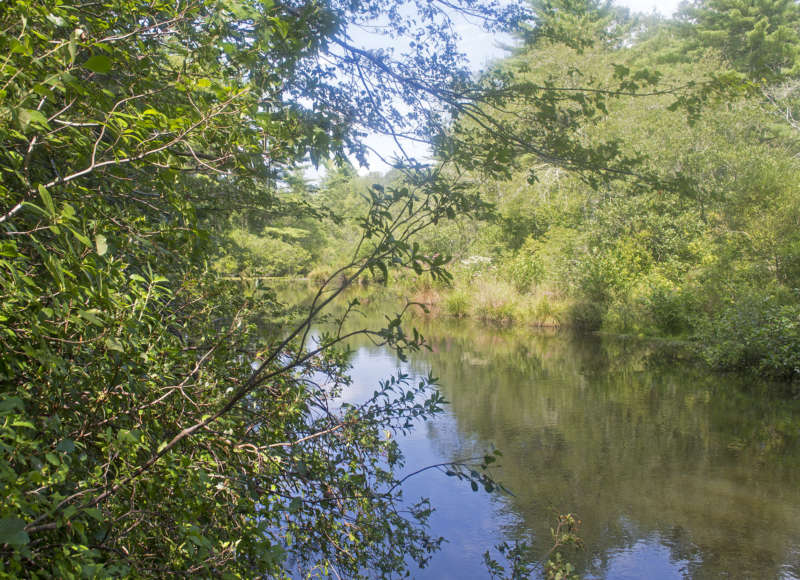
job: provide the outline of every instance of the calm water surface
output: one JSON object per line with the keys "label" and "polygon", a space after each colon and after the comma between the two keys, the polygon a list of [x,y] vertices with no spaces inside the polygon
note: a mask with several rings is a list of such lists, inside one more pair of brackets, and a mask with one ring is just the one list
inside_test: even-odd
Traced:
{"label": "calm water surface", "polygon": [[478,456],[494,445],[504,453],[496,475],[515,495],[474,494],[468,485],[433,470],[408,480],[405,497],[429,496],[437,510],[432,519],[432,532],[449,540],[427,568],[412,575],[416,578],[488,578],[482,554],[501,541],[526,540],[543,557],[552,545],[550,529],[559,513],[574,513],[582,520],[581,535],[586,547],[570,556],[584,578],[633,579],[710,578],[800,578],[800,408],[797,402],[772,396],[776,388],[731,376],[714,375],[673,360],[659,360],[658,349],[632,341],[524,329],[504,330],[469,323],[416,321],[416,325],[428,339],[433,351],[412,354],[408,363],[400,363],[387,349],[356,344],[352,361],[354,385],[347,397],[356,400],[373,391],[378,381],[401,369],[423,375],[432,369],[449,404],[446,413],[401,440],[408,473],[429,464]]}

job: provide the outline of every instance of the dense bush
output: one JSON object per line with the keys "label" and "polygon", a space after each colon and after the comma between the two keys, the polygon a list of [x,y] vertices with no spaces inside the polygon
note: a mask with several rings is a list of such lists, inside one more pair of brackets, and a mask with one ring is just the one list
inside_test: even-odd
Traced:
{"label": "dense bush", "polygon": [[784,303],[776,296],[764,296],[758,291],[752,291],[723,306],[712,316],[701,323],[698,333],[698,345],[703,356],[712,366],[727,370],[756,370],[763,374],[784,379],[800,379],[800,305],[797,300],[797,292],[790,303]]}

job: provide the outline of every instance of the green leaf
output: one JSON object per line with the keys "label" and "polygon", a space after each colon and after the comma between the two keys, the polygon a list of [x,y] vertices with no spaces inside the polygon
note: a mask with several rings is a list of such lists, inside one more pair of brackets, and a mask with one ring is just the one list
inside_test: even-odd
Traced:
{"label": "green leaf", "polygon": [[103,320],[98,317],[97,314],[100,314],[100,311],[96,309],[90,310],[80,310],[78,314],[80,317],[97,326],[103,326],[104,324]]}
{"label": "green leaf", "polygon": [[74,64],[77,54],[77,42],[79,37],[78,30],[80,29],[77,29],[72,32],[68,46],[68,50],[70,55],[70,59],[69,61],[70,65]]}
{"label": "green leaf", "polygon": [[0,518],[0,544],[17,545],[26,545],[30,540],[28,534],[24,531],[25,523],[21,518]]}
{"label": "green leaf", "polygon": [[124,352],[124,347],[116,338],[110,337],[105,340],[106,347],[110,350],[121,352]]}
{"label": "green leaf", "polygon": [[0,415],[4,415],[9,413],[15,409],[23,410],[23,403],[21,399],[17,397],[12,397],[7,399],[0,401]]}
{"label": "green leaf", "polygon": [[289,512],[293,514],[297,513],[300,509],[302,506],[302,500],[296,497],[291,500],[291,501],[288,507]]}
{"label": "green leaf", "polygon": [[55,209],[54,204],[52,198],[47,190],[43,185],[39,185],[38,188],[39,194],[46,208],[51,216],[55,215]]}
{"label": "green leaf", "polygon": [[105,74],[109,73],[112,68],[112,60],[107,56],[99,54],[95,54],[90,57],[84,62],[83,66],[88,69],[96,73]]}
{"label": "green leaf", "polygon": [[107,240],[105,236],[101,234],[97,234],[95,238],[96,247],[98,255],[102,256],[106,254],[108,249]]}
{"label": "green leaf", "polygon": [[63,219],[69,220],[75,217],[76,213],[74,207],[68,204],[65,204],[62,206],[61,217]]}
{"label": "green leaf", "polygon": [[47,19],[57,27],[64,27],[67,23],[63,17],[50,13],[49,12],[46,16]]}
{"label": "green leaf", "polygon": [[74,442],[70,439],[65,439],[60,441],[56,447],[57,450],[62,452],[69,453],[73,452],[75,450],[75,446]]}
{"label": "green leaf", "polygon": [[45,128],[49,128],[47,118],[39,111],[31,109],[20,109],[18,112],[18,118],[20,126],[24,132],[32,125]]}
{"label": "green leaf", "polygon": [[90,239],[81,233],[72,228],[69,228],[70,230],[77,239],[83,244],[88,247],[92,246]]}
{"label": "green leaf", "polygon": [[98,522],[103,522],[105,519],[102,513],[99,509],[95,508],[87,508],[83,510],[83,511]]}

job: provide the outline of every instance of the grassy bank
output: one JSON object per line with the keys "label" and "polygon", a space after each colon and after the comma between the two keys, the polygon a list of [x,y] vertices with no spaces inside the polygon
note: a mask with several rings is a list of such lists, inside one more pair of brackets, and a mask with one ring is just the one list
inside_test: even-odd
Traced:
{"label": "grassy bank", "polygon": [[448,287],[422,284],[413,289],[409,299],[426,305],[431,316],[446,316],[458,318],[470,318],[500,324],[523,324],[540,327],[559,327],[563,325],[574,326],[575,322],[570,314],[575,303],[559,293],[543,290],[527,294],[520,293],[505,281],[490,278],[481,278],[470,284]]}
{"label": "grassy bank", "polygon": [[[577,298],[564,291],[540,286],[522,292],[512,284],[490,273],[468,276],[457,273],[451,285],[435,284],[428,281],[417,281],[406,286],[403,291],[409,299],[426,305],[430,317],[468,318],[495,324],[534,327],[563,327],[657,341],[668,346],[673,355],[700,360],[714,370],[745,372],[797,384],[800,373],[800,356],[796,347],[800,342],[800,318],[796,309],[782,304],[777,300],[743,301],[718,313],[712,318],[702,311],[690,312],[691,301],[676,304],[654,301],[648,296],[631,293],[604,304]],[[682,313],[680,319],[676,314],[678,309]]]}
{"label": "grassy bank", "polygon": [[542,286],[521,291],[513,284],[489,272],[476,273],[455,268],[453,280],[448,284],[435,282],[424,278],[394,280],[389,284],[411,300],[425,305],[428,311],[427,315],[435,317],[467,318],[495,324],[508,325],[524,325],[545,328],[573,327],[588,328],[580,313],[586,306],[556,289]]}

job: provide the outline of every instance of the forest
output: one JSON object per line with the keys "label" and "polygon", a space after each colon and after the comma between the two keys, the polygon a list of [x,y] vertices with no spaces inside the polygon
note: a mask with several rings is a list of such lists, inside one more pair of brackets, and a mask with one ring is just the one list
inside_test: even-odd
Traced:
{"label": "forest", "polygon": [[[419,380],[401,373],[376,385],[373,396],[357,404],[335,402],[350,384],[348,341],[358,336],[394,350],[402,361],[426,345],[414,326],[419,317],[474,318],[490,326],[547,327],[629,336],[663,343],[682,362],[773,379],[782,397],[797,397],[800,367],[800,4],[793,0],[694,0],[670,18],[639,14],[596,0],[414,0],[13,0],[0,9],[0,577],[205,577],[397,577],[424,567],[443,542],[425,527],[435,505],[403,498],[403,454],[392,434],[406,433],[446,405],[433,374]],[[512,39],[507,56],[476,75],[467,68],[452,22],[458,13]],[[360,175],[369,153],[367,134],[431,145],[430,159],[399,155],[389,173]],[[356,323],[363,296],[379,290],[407,298],[377,328]],[[471,464],[452,463],[447,474],[490,492],[500,489],[491,472],[499,454],[488,453]],[[391,49],[363,48],[355,30],[385,35]]]}
{"label": "forest", "polygon": [[[674,340],[685,344],[687,353],[718,369],[755,371],[793,382],[799,375],[800,200],[798,196],[797,45],[796,5],[744,5],[740,3],[688,6],[674,19],[636,15],[608,6],[579,3],[537,13],[537,26],[514,55],[497,64],[485,77],[508,77],[527,87],[560,87],[561,92],[546,115],[539,107],[517,102],[502,114],[532,124],[552,114],[574,140],[568,159],[546,160],[516,148],[505,149],[467,118],[456,129],[469,145],[458,154],[471,158],[466,180],[487,207],[478,219],[460,216],[427,231],[416,238],[425,254],[447,256],[453,280],[436,283],[427,278],[395,276],[388,285],[410,290],[437,315],[476,318],[496,323],[559,326]],[[354,241],[335,225],[324,230],[297,222],[283,230],[270,229],[256,241],[236,227],[229,235],[236,249],[247,251],[229,270],[324,276],[339,250]],[[347,215],[358,216],[368,207],[365,196],[376,176],[358,176],[353,166],[336,168],[317,186],[297,180],[294,191],[310,202],[329,208],[332,199],[348,201]],[[280,242],[285,243],[282,266],[263,267],[265,255],[273,255]],[[387,184],[404,177],[390,173],[380,179]],[[580,91],[589,85],[601,98]],[[502,173],[487,175],[490,163]],[[483,155],[499,158],[474,162]]]}

